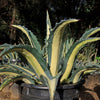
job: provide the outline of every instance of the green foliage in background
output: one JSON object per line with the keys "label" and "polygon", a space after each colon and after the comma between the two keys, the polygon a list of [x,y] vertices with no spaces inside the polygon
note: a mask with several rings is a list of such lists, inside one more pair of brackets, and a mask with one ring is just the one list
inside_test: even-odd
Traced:
{"label": "green foliage in background", "polygon": [[[99,4],[100,4],[99,0],[63,0],[63,3],[62,0],[41,0],[4,0],[0,0],[0,33],[1,39],[0,44],[5,42],[13,44],[14,43],[19,43],[19,36],[23,37],[25,36],[19,33],[21,32],[16,32],[16,29],[12,28],[11,25],[14,24],[20,24],[25,26],[33,32],[34,30],[34,33],[38,38],[41,44],[43,45],[46,31],[45,17],[45,11],[48,9],[50,13],[51,17],[52,26],[54,27],[55,26],[55,22],[58,22],[63,19],[74,18],[81,19],[81,23],[79,22],[78,24],[69,26],[68,31],[69,29],[72,31],[69,31],[68,35],[75,39],[80,37],[86,28],[89,28],[94,27],[99,25],[99,19],[100,19],[98,14],[100,13],[100,9]],[[72,26],[75,28],[73,29],[72,30]],[[41,21],[41,25],[40,23]]]}

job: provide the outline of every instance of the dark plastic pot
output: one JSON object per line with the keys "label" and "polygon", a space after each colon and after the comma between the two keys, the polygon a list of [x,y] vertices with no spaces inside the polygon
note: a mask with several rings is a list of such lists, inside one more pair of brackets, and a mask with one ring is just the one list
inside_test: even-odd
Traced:
{"label": "dark plastic pot", "polygon": [[[11,58],[10,63],[15,64],[13,63],[17,63],[17,64],[21,62],[19,59],[12,59]],[[3,59],[2,62],[7,63],[8,63],[9,60],[7,59]]]}
{"label": "dark plastic pot", "polygon": [[[21,100],[50,100],[49,91],[48,92],[48,87],[38,85],[24,84],[23,84],[21,85],[22,89]],[[82,86],[82,82],[80,82],[78,83],[73,85],[73,84],[68,85],[64,85],[57,88],[56,91],[54,98],[54,100],[79,100],[79,90],[78,90],[80,86],[81,84]]]}

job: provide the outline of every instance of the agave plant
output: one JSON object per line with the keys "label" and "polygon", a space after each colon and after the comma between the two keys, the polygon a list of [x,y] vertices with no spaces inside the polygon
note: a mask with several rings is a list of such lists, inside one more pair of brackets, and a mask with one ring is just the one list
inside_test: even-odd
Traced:
{"label": "agave plant", "polygon": [[80,79],[82,74],[83,75],[96,71],[99,69],[99,65],[92,65],[81,67],[77,69],[74,69],[75,65],[75,60],[78,53],[81,48],[82,48],[88,43],[94,42],[100,40],[100,37],[89,37],[92,35],[99,31],[100,31],[100,29],[99,27],[93,28],[88,31],[85,32],[81,38],[74,43],[75,42],[67,42],[68,47],[66,46],[65,45],[66,41],[65,36],[67,34],[65,31],[66,26],[71,23],[77,22],[79,20],[77,19],[73,19],[63,20],[59,23],[53,28],[52,29],[51,25],[48,12],[47,13],[47,35],[45,41],[45,45],[43,49],[41,47],[35,35],[29,30],[23,26],[17,25],[13,25],[13,27],[20,29],[27,37],[29,41],[30,44],[25,44],[13,45],[5,44],[0,46],[0,49],[3,51],[0,53],[0,57],[1,56],[5,55],[11,52],[17,52],[21,54],[27,61],[27,64],[23,66],[22,65],[12,64],[11,63],[0,65],[0,75],[8,75],[9,77],[1,84],[0,89],[4,88],[6,85],[13,81],[20,80],[18,79],[22,80],[28,84],[43,84],[49,87],[50,99],[51,100],[53,100],[55,91],[57,86],[57,85],[73,83],[77,83]]}

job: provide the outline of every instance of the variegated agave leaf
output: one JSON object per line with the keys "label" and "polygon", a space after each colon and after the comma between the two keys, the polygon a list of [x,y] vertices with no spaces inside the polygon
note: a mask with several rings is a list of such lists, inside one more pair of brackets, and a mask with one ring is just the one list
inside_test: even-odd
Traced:
{"label": "variegated agave leaf", "polygon": [[4,55],[2,59],[7,60],[9,61],[14,59],[18,60],[19,58],[17,53],[15,52],[11,52],[11,53],[6,54],[8,55]]}
{"label": "variegated agave leaf", "polygon": [[18,76],[14,77],[9,77],[4,80],[3,81],[0,86],[0,91],[6,86],[15,80],[15,78],[20,77]]}
{"label": "variegated agave leaf", "polygon": [[[46,40],[48,40],[49,39],[50,31],[52,28],[50,20],[48,10],[47,12],[47,16],[46,19],[47,17],[46,21],[47,29],[47,33]],[[47,41],[46,42],[47,44]]]}
{"label": "variegated agave leaf", "polygon": [[70,82],[74,83],[78,83],[77,82],[81,80],[79,79],[81,79],[83,75],[95,72],[99,69],[100,69],[100,65],[93,64],[91,65],[80,67],[74,71],[73,72],[73,73],[69,79],[68,80],[69,84]]}
{"label": "variegated agave leaf", "polygon": [[[14,46],[10,46],[10,48],[6,48],[1,52],[0,56],[1,56],[10,52],[14,52],[15,51],[21,53],[27,60],[33,68],[34,70],[37,74],[40,79],[42,75],[45,79],[47,81],[50,93],[51,96],[49,97],[53,98],[54,97],[54,93],[56,88],[58,77],[55,77],[53,78],[48,69],[46,65],[46,63],[42,56],[37,50],[38,49],[33,48],[29,45],[18,45]],[[19,66],[18,68],[20,68]]]}
{"label": "variegated agave leaf", "polygon": [[49,45],[48,42],[49,36],[52,28],[50,20],[48,11],[47,11],[46,24],[46,29],[47,27],[46,34],[45,45],[45,49],[46,53],[45,51],[46,61],[48,65],[48,59],[47,46]]}
{"label": "variegated agave leaf", "polygon": [[46,72],[49,74],[50,74],[47,68],[45,63],[46,63],[44,59],[43,59],[41,54],[38,54],[40,53],[36,50],[38,49],[33,48],[29,45],[17,45],[15,46],[10,46],[10,48],[7,48],[2,51],[0,55],[2,55],[6,54],[10,52],[14,52],[15,51],[21,53],[28,61],[32,66],[35,66],[33,68],[39,76],[42,74],[44,75],[42,76],[46,76],[46,73],[43,73]]}
{"label": "variegated agave leaf", "polygon": [[27,67],[24,67],[20,65],[12,64],[7,64],[9,65],[6,64],[4,65],[10,68],[12,68],[21,72],[25,75],[30,76],[32,78],[33,77],[34,79],[35,74],[36,73],[32,72],[32,70]]}
{"label": "variegated agave leaf", "polygon": [[41,47],[35,35],[29,30],[23,26],[17,25],[12,25],[12,26],[17,28],[21,30],[27,37],[28,38],[31,45],[31,46],[36,48],[39,52],[40,54],[41,52]]}
{"label": "variegated agave leaf", "polygon": [[74,43],[74,39],[72,37],[71,39],[67,38],[68,39],[64,42],[63,46],[62,57],[63,58],[65,58],[65,56],[68,51],[73,44]]}
{"label": "variegated agave leaf", "polygon": [[100,27],[95,27],[97,28],[92,28],[84,33],[80,39],[81,40],[87,38],[100,31]]}
{"label": "variegated agave leaf", "polygon": [[[19,54],[15,52],[11,52],[8,54],[3,56],[2,59],[3,61],[4,59],[10,61],[11,59],[15,59],[18,60],[19,59],[18,55]],[[11,44],[10,44],[4,43],[6,44],[0,45],[0,50],[4,50],[6,48],[11,46]]]}
{"label": "variegated agave leaf", "polygon": [[81,48],[86,44],[89,43],[94,42],[100,40],[100,38],[87,38],[89,39],[80,40],[82,41],[77,41],[70,49],[67,53],[65,57],[63,69],[62,72],[63,70],[63,75],[60,81],[61,83],[65,81],[67,81],[68,78],[72,70],[74,61],[76,56]]}
{"label": "variegated agave leaf", "polygon": [[31,80],[33,79],[27,76],[19,75],[17,76],[7,77],[2,83],[0,86],[0,90],[1,90],[6,86],[12,82],[17,82],[15,81],[21,80],[25,82],[26,83],[31,84],[35,84],[34,80]]}
{"label": "variegated agave leaf", "polygon": [[2,50],[6,48],[11,46],[11,44],[10,44],[4,43],[6,44],[0,45],[0,50]]}
{"label": "variegated agave leaf", "polygon": [[65,21],[65,20],[62,21],[58,24],[56,26],[51,32],[50,37],[48,41],[48,45],[49,43],[48,48],[48,62],[50,66],[50,70],[53,76],[56,76],[58,72],[57,73],[58,69],[58,66],[61,55],[63,48],[64,39],[64,35],[65,31],[64,33],[66,25],[70,24],[71,23],[79,21],[76,19],[70,19],[68,20]]}
{"label": "variegated agave leaf", "polygon": [[6,75],[6,78],[8,79],[4,80],[5,81],[1,84],[0,89],[4,89],[2,88],[4,87],[13,81],[21,80],[25,82],[25,83],[34,84],[36,82],[38,82],[38,80],[36,76],[33,74],[35,73],[33,73],[29,70],[19,66],[20,65],[12,64],[2,64],[4,65],[0,65],[0,75],[3,75],[1,76]]}

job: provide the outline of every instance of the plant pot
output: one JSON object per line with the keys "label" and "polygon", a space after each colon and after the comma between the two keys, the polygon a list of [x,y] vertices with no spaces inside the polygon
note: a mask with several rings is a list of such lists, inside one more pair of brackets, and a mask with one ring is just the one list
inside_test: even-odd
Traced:
{"label": "plant pot", "polygon": [[[25,83],[21,85],[22,89],[21,100],[50,100],[49,91],[48,92],[48,87],[43,86],[39,85],[36,85],[26,84]],[[80,86],[81,84],[82,86],[82,82],[80,82],[76,84],[64,85],[63,85],[59,87],[57,87],[54,98],[54,100],[80,100],[78,99],[79,97],[79,90],[78,90]]]}
{"label": "plant pot", "polygon": [[19,64],[21,61],[18,59],[10,59],[12,60],[7,59],[3,59],[2,62],[4,63],[8,63],[9,62],[13,64],[15,63]]}

